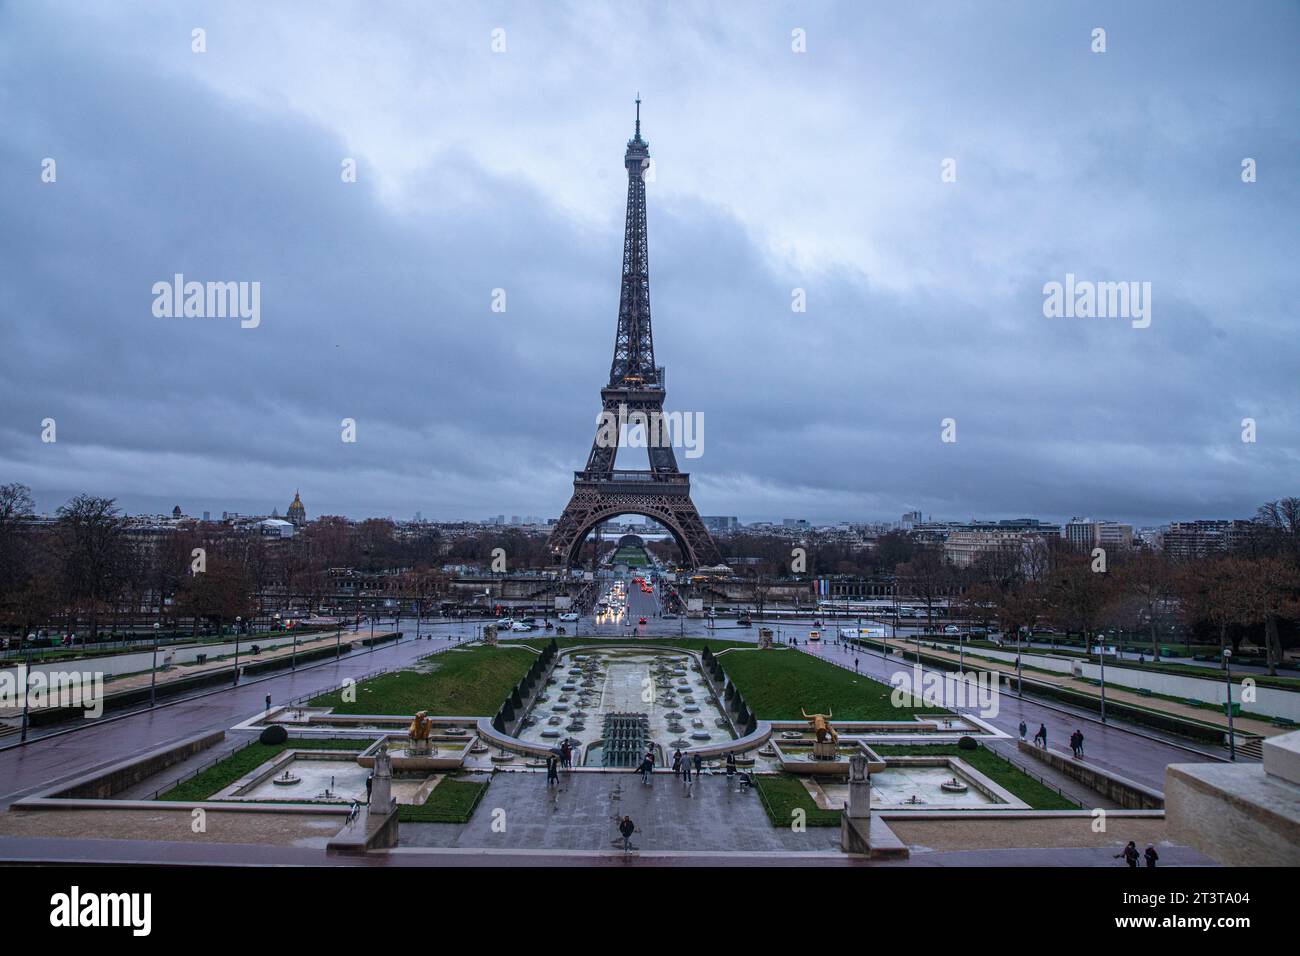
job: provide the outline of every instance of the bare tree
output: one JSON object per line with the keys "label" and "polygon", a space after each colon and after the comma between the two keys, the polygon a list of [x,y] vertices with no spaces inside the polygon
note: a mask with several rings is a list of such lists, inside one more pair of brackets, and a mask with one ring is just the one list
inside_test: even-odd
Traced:
{"label": "bare tree", "polygon": [[114,499],[83,495],[75,497],[58,509],[59,531],[59,549],[62,560],[63,589],[74,612],[82,608],[88,613],[91,641],[97,637],[100,613],[106,604],[117,597],[124,575],[124,521]]}

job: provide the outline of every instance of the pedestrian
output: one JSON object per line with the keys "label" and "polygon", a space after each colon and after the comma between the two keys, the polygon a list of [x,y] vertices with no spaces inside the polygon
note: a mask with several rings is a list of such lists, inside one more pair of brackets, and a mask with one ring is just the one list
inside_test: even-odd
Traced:
{"label": "pedestrian", "polygon": [[1145,861],[1148,868],[1155,868],[1159,855],[1152,844],[1148,844],[1144,852]]}
{"label": "pedestrian", "polygon": [[642,776],[643,783],[647,785],[651,785],[651,775],[653,771],[653,763],[651,757],[647,755],[641,763],[638,769]]}
{"label": "pedestrian", "polygon": [[1078,752],[1078,742],[1077,740],[1078,734],[1077,730],[1069,736],[1069,741],[1072,752],[1072,756],[1077,759],[1079,755]]}
{"label": "pedestrian", "polygon": [[265,709],[269,712],[271,708],[272,703],[272,699],[270,694],[265,695]]}
{"label": "pedestrian", "polygon": [[680,749],[679,749],[674,752],[672,759],[672,766],[675,776],[680,777],[682,766],[682,755]]}
{"label": "pedestrian", "polygon": [[1136,868],[1138,860],[1140,856],[1134,841],[1129,841],[1120,854],[1116,854],[1113,858],[1118,858],[1123,857],[1125,861],[1130,868]]}
{"label": "pedestrian", "polygon": [[726,756],[726,773],[729,779],[735,775],[737,768],[736,758],[734,752],[729,751]]}
{"label": "pedestrian", "polygon": [[1084,755],[1084,736],[1081,729],[1076,730],[1077,744],[1077,756],[1082,759]]}
{"label": "pedestrian", "polygon": [[1022,741],[1026,740],[1027,726],[1026,722],[1022,719],[1019,724],[1018,731],[1019,729],[1019,739]]}
{"label": "pedestrian", "polygon": [[691,756],[683,753],[681,761],[681,770],[684,782],[688,784],[691,782]]}
{"label": "pedestrian", "polygon": [[570,746],[567,740],[561,745],[560,752],[560,758],[561,766],[567,769],[569,767],[570,759]]}
{"label": "pedestrian", "polygon": [[854,661],[855,673],[859,672],[859,658],[855,656]]}
{"label": "pedestrian", "polygon": [[553,785],[558,786],[559,781],[558,776],[557,762],[556,757],[552,756],[547,759],[547,784],[548,788]]}
{"label": "pedestrian", "polygon": [[1036,733],[1034,739],[1035,744],[1045,749],[1047,748],[1047,730],[1044,723],[1040,723],[1040,727]]}
{"label": "pedestrian", "polygon": [[365,786],[366,784],[367,804],[369,804],[372,791],[373,781],[373,772],[366,777]]}
{"label": "pedestrian", "polygon": [[702,767],[703,763],[702,756],[697,752],[692,757],[695,775],[696,779],[698,780],[702,773]]}
{"label": "pedestrian", "polygon": [[635,826],[629,815],[625,815],[619,825],[619,831],[621,835],[623,844],[622,849],[628,853],[631,849],[630,839],[635,830]]}

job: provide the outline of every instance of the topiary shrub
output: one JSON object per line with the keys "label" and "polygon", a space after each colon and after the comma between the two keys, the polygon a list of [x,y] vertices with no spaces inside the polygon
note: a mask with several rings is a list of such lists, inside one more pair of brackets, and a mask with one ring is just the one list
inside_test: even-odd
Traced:
{"label": "topiary shrub", "polygon": [[277,745],[285,743],[288,739],[288,732],[284,726],[276,724],[266,727],[261,732],[259,738],[260,743],[266,745]]}
{"label": "topiary shrub", "polygon": [[962,750],[971,751],[978,749],[979,744],[973,737],[967,736],[961,736],[957,744],[958,748]]}

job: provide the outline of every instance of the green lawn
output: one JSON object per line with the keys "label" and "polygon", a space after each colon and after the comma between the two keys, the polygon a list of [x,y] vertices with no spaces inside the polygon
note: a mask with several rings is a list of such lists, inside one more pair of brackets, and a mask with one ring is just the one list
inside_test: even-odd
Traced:
{"label": "green lawn", "polygon": [[754,775],[754,781],[769,817],[774,826],[790,826],[794,819],[793,811],[801,808],[805,813],[806,826],[839,826],[841,810],[827,810],[817,807],[811,796],[797,777],[788,773],[776,776]]}
{"label": "green lawn", "polygon": [[872,749],[882,757],[903,755],[918,756],[947,756],[958,757],[1009,791],[1035,810],[1078,810],[1078,805],[1028,775],[999,755],[981,744],[976,751],[964,751],[953,745],[924,746],[910,745],[872,745]]}
{"label": "green lawn", "polygon": [[480,782],[449,777],[441,781],[431,792],[423,805],[400,805],[398,812],[400,823],[467,823],[488,787],[488,781]]}
{"label": "green lawn", "polygon": [[448,650],[423,659],[416,668],[381,675],[356,685],[354,701],[344,702],[342,690],[318,696],[311,701],[311,705],[332,707],[335,714],[412,715],[421,710],[444,716],[490,716],[496,713],[508,695],[536,659],[536,655],[520,648],[479,646],[460,650]]}
{"label": "green lawn", "polygon": [[737,686],[751,710],[762,720],[801,720],[801,708],[811,713],[831,713],[836,720],[906,720],[918,713],[934,714],[948,712],[938,707],[894,707],[890,698],[894,688],[793,650],[724,654],[718,659],[727,675]]}
{"label": "green lawn", "polygon": [[287,749],[308,750],[363,750],[374,741],[367,739],[290,739],[282,744],[269,745],[256,742],[236,752],[158,797],[159,800],[183,802],[202,802],[243,776]]}

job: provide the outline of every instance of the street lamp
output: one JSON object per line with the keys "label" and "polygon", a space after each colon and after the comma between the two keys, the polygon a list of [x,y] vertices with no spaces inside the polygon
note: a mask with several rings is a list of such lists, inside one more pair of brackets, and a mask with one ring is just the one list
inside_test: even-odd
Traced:
{"label": "street lamp", "polygon": [[1102,723],[1106,723],[1105,672],[1105,635],[1103,634],[1099,641],[1100,683],[1100,718]]}
{"label": "street lamp", "polygon": [[1017,694],[1023,697],[1022,676],[1022,657],[1021,642],[1023,631],[1023,627],[1017,627],[1016,636],[1016,661],[1017,683]]}
{"label": "street lamp", "polygon": [[235,620],[236,630],[236,642],[234,662],[234,670],[233,685],[237,685],[239,677],[239,650],[240,628],[242,620],[242,616],[236,616]]}
{"label": "street lamp", "polygon": [[1227,702],[1228,731],[1230,755],[1230,760],[1235,761],[1235,737],[1233,725],[1233,710],[1230,662],[1232,655],[1232,648],[1224,648],[1223,655],[1226,677]]}
{"label": "street lamp", "polygon": [[[297,629],[293,630],[293,638],[291,658],[291,669],[296,671],[296,659]],[[277,631],[281,629],[281,616],[278,612],[274,614],[274,629]]]}
{"label": "street lamp", "polygon": [[154,634],[153,651],[153,662],[151,672],[150,703],[151,708],[155,706],[156,696],[156,690],[157,656],[160,627],[160,622],[154,622],[153,627]]}

